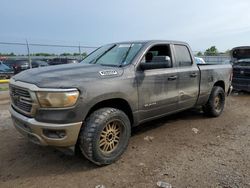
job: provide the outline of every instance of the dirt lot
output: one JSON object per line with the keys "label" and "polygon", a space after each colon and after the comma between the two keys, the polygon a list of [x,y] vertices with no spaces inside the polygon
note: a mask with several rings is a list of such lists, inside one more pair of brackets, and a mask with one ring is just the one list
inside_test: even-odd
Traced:
{"label": "dirt lot", "polygon": [[197,110],[193,110],[148,123],[134,130],[128,149],[119,161],[109,166],[100,168],[94,165],[83,158],[74,156],[68,156],[52,148],[41,147],[30,143],[24,138],[13,128],[8,110],[8,101],[0,103],[0,187],[84,187],[89,188],[99,185],[103,185],[107,188],[121,188],[134,187],[138,188],[157,187],[156,182],[160,180],[170,183],[174,187],[223,187],[227,188],[234,187],[250,187],[250,94],[239,94],[228,98],[226,108],[223,114],[218,118],[209,119]]}

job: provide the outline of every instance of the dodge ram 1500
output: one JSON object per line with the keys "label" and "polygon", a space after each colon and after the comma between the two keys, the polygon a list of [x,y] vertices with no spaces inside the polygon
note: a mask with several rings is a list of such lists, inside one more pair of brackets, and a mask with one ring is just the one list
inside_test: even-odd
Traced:
{"label": "dodge ram 1500", "polygon": [[202,106],[205,114],[212,117],[218,117],[222,112],[224,107],[226,95],[231,92],[232,68],[231,64],[219,65],[197,65],[189,45],[183,42],[157,40],[159,41],[133,41],[110,44],[102,46],[89,55],[79,64],[60,65],[51,67],[38,68],[25,71],[13,77],[10,82],[10,89],[11,103],[10,110],[15,127],[31,141],[41,145],[47,145],[62,148],[78,148],[86,158],[98,165],[106,165],[112,163],[120,157],[127,147],[131,133],[131,128],[144,122],[198,106]]}

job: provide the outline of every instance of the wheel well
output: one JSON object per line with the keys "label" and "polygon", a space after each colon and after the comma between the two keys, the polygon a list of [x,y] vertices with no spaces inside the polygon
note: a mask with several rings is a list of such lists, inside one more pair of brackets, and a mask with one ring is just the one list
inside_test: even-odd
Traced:
{"label": "wheel well", "polygon": [[115,108],[120,110],[124,112],[128,117],[131,123],[131,125],[132,125],[134,121],[132,111],[130,106],[126,100],[118,98],[114,99],[111,99],[102,101],[96,104],[91,108],[86,117],[87,117],[92,113],[97,110],[101,108],[108,107]]}
{"label": "wheel well", "polygon": [[223,88],[224,92],[225,90],[225,85],[224,81],[217,81],[214,85],[214,86],[218,86],[222,88]]}

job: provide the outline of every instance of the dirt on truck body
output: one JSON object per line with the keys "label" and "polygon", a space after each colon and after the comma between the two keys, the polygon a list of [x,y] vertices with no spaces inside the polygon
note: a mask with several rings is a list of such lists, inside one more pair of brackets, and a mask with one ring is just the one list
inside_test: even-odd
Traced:
{"label": "dirt on truck body", "polygon": [[10,110],[16,129],[34,143],[62,148],[78,148],[86,158],[98,165],[105,165],[110,164],[117,160],[127,148],[132,128],[148,121],[199,106],[203,108],[204,113],[211,117],[219,117],[223,111],[226,97],[231,91],[232,66],[228,64],[222,65],[197,65],[189,45],[183,42],[169,41],[133,41],[104,45],[89,55],[79,64],[62,65],[28,70],[13,77],[10,82],[11,105]]}

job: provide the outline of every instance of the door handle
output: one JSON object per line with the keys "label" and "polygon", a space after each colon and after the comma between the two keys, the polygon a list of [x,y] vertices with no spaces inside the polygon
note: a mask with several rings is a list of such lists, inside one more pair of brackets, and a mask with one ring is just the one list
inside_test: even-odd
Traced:
{"label": "door handle", "polygon": [[197,77],[198,74],[197,73],[194,73],[190,74],[190,77]]}
{"label": "door handle", "polygon": [[170,81],[178,79],[177,78],[177,76],[172,76],[168,77],[169,82]]}

